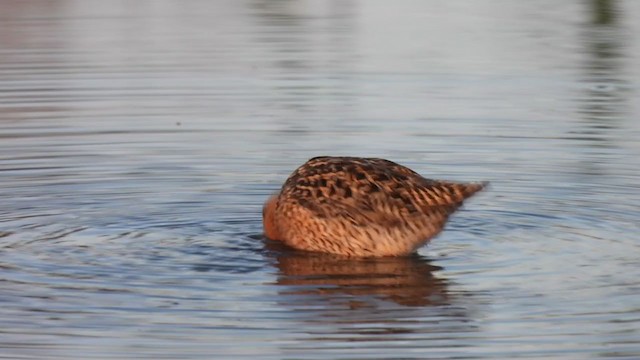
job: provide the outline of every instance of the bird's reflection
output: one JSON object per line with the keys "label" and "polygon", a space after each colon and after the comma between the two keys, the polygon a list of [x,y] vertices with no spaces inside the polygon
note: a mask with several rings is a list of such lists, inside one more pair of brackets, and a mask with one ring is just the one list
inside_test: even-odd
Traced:
{"label": "bird's reflection", "polygon": [[326,304],[341,305],[352,307],[375,306],[376,302],[381,300],[390,301],[403,306],[424,306],[448,304],[447,282],[433,274],[442,268],[430,264],[428,260],[418,255],[408,257],[363,259],[349,258],[328,254],[302,252],[286,249],[278,243],[268,242],[267,247],[276,251],[276,266],[278,270],[277,284],[283,286],[282,294],[304,296],[306,302],[322,301]]}

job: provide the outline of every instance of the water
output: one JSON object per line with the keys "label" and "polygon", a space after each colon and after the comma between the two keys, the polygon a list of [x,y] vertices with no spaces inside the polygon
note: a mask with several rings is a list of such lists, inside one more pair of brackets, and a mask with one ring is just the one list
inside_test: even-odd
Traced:
{"label": "water", "polygon": [[[637,101],[640,82],[640,4],[634,1],[400,1],[135,1],[2,1],[0,9],[0,359],[636,359],[640,358],[640,108]],[[347,260],[329,256],[297,253],[265,240],[261,234],[261,205],[295,167],[314,155],[382,156],[406,165],[427,176],[463,181],[490,180],[492,185],[452,218],[446,231],[412,258]]]}

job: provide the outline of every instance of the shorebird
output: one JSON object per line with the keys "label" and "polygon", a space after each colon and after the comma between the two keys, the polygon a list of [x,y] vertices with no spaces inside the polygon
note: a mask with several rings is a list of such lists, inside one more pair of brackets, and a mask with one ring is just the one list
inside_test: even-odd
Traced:
{"label": "shorebird", "polygon": [[425,178],[408,168],[391,161],[379,158],[335,157],[323,156],[310,159],[291,174],[278,193],[268,199],[263,208],[263,220],[264,232],[267,238],[280,241],[293,248],[302,250],[329,253],[353,257],[374,257],[407,255],[415,251],[441,232],[449,216],[468,198],[485,187],[487,182],[458,183]]}

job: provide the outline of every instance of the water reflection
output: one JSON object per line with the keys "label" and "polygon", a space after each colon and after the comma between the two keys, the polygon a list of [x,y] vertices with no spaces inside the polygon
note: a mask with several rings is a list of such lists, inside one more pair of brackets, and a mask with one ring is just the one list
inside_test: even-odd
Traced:
{"label": "water reflection", "polygon": [[[449,303],[446,280],[438,277],[433,273],[442,269],[419,255],[399,258],[354,259],[324,254],[309,253],[284,250],[277,258],[278,277],[277,284],[285,287],[281,294],[305,296],[305,301],[327,303],[335,307],[345,306],[350,307],[375,307],[379,299],[390,301],[403,306],[421,306],[444,305]],[[272,248],[278,245],[270,244]]]}
{"label": "water reflection", "polygon": [[624,31],[619,22],[620,11],[616,0],[591,0],[590,5],[590,18],[585,26],[582,41],[585,47],[585,61],[582,80],[585,84],[584,93],[581,98],[579,111],[584,121],[584,129],[579,131],[581,139],[588,140],[593,147],[611,147],[608,131],[620,126],[616,124],[625,113],[624,106],[628,96],[624,80],[626,76],[622,62],[625,48],[624,37]]}
{"label": "water reflection", "polygon": [[371,351],[373,347],[384,351],[396,347],[406,351],[408,338],[412,339],[412,344],[432,343],[436,346],[446,347],[481,330],[474,319],[478,315],[469,310],[476,299],[460,291],[452,294],[449,289],[449,282],[436,273],[442,269],[420,255],[400,258],[352,259],[326,254],[307,253],[284,249],[278,244],[269,243],[267,248],[278,251],[275,265],[278,270],[276,284],[280,287],[278,305],[287,309],[302,331],[297,335],[298,342],[282,347],[283,352],[298,353],[302,350],[313,349],[317,354],[318,348],[315,342],[323,343],[322,352],[343,351]]}

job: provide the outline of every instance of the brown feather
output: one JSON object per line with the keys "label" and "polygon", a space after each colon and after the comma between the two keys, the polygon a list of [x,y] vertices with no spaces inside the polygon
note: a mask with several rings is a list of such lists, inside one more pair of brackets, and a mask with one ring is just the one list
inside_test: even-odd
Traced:
{"label": "brown feather", "polygon": [[298,249],[326,252],[352,256],[397,256],[411,253],[441,231],[449,215],[462,205],[464,200],[483,188],[487,183],[458,183],[427,179],[401,165],[384,159],[347,157],[317,157],[309,160],[291,174],[276,197],[265,205],[265,214],[264,218],[266,235]]}

